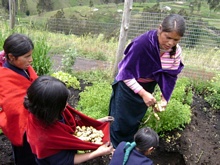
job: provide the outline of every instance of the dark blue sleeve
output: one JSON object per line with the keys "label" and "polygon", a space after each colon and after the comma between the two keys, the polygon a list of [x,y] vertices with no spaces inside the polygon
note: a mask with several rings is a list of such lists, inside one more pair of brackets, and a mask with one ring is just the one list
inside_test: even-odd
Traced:
{"label": "dark blue sleeve", "polygon": [[57,165],[73,165],[74,163],[74,156],[76,153],[76,151],[72,150],[65,150],[63,151],[62,151],[56,154],[46,158],[42,159],[36,159],[38,164],[39,165],[50,165],[48,164]]}

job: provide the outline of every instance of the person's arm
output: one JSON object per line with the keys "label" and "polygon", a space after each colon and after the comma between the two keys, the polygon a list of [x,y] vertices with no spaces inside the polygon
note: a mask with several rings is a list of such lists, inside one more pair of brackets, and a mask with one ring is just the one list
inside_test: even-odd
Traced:
{"label": "person's arm", "polygon": [[153,106],[156,102],[156,100],[151,93],[147,92],[136,80],[137,79],[132,78],[134,79],[130,79],[124,80],[124,83],[132,90],[136,93],[140,95],[143,99],[145,103],[148,107],[151,106]]}
{"label": "person's arm", "polygon": [[112,144],[111,146],[110,142],[108,142],[106,143],[98,148],[98,149],[92,152],[88,153],[79,154],[75,154],[74,159],[74,164],[77,164],[82,163],[89,160],[93,159],[100,156],[111,154],[113,151],[114,150]]}

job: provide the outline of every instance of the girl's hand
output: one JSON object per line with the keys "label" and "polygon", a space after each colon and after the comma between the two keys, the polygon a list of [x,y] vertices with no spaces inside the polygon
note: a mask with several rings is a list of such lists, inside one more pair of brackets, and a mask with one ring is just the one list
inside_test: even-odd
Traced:
{"label": "girl's hand", "polygon": [[98,149],[94,151],[97,155],[102,156],[102,155],[106,155],[110,154],[114,152],[114,149],[111,143],[109,142],[104,143],[106,144],[101,145]]}

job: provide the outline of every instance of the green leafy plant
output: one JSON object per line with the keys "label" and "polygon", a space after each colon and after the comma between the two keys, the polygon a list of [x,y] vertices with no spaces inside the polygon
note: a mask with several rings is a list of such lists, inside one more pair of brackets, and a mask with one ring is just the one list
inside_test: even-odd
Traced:
{"label": "green leafy plant", "polygon": [[81,89],[80,84],[80,83],[77,79],[77,78],[68,73],[62,72],[63,71],[60,71],[53,73],[50,75],[62,81],[66,84],[67,88],[73,87],[75,89]]}
{"label": "green leafy plant", "polygon": [[[146,126],[148,126],[152,128],[159,133],[162,134],[167,131],[170,131],[176,129],[180,129],[180,130],[184,128],[186,124],[189,124],[191,120],[191,110],[190,106],[192,103],[192,96],[193,96],[192,92],[192,88],[190,84],[190,81],[186,78],[182,78],[177,81],[177,82],[176,86],[174,90],[171,98],[167,106],[166,110],[162,112],[158,112],[157,114],[159,118],[155,117],[153,112],[153,108],[150,107],[147,111],[146,115],[145,116],[141,125],[141,127]],[[158,98],[158,93],[156,93],[156,98]]]}
{"label": "green leafy plant", "polygon": [[51,71],[51,68],[52,64],[50,56],[49,57],[48,53],[51,47],[47,44],[46,40],[47,39],[43,37],[34,40],[34,44],[33,59],[33,67],[39,76],[47,74]]}
{"label": "green leafy plant", "polygon": [[74,64],[75,58],[77,56],[77,52],[76,49],[67,49],[65,52],[65,53],[62,58],[62,70],[65,72],[70,73],[72,72],[72,68]]}
{"label": "green leafy plant", "polygon": [[84,91],[80,93],[80,99],[77,106],[77,109],[81,111],[85,114],[89,116],[97,119],[102,117],[108,115],[108,107],[110,99],[111,93],[111,87],[110,83],[106,82],[101,82],[99,83],[95,83],[91,86],[87,86]]}
{"label": "green leafy plant", "polygon": [[208,92],[205,95],[205,99],[214,109],[219,110],[220,110],[220,74],[217,74],[216,77],[215,77],[211,80],[210,81],[210,86],[207,87]]}

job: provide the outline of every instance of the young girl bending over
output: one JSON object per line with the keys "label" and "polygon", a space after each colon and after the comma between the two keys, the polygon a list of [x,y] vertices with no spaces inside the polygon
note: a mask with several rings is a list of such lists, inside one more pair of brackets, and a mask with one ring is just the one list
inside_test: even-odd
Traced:
{"label": "young girl bending over", "polygon": [[[28,88],[27,95],[24,102],[25,107],[30,111],[28,118],[27,131],[27,139],[30,144],[32,151],[35,155],[37,163],[40,165],[50,164],[55,165],[69,165],[78,164],[97,157],[104,155],[109,154],[113,151],[113,147],[111,146],[110,142],[106,141],[101,145],[82,141],[73,135],[76,130],[76,126],[84,124],[102,128],[105,123],[96,120],[88,117],[82,114],[71,107],[67,103],[68,98],[70,94],[64,83],[57,79],[53,77],[47,76],[41,76],[33,82],[33,84]],[[92,152],[78,154],[76,150],[95,150]]]}

